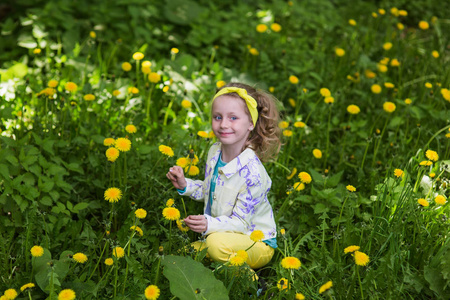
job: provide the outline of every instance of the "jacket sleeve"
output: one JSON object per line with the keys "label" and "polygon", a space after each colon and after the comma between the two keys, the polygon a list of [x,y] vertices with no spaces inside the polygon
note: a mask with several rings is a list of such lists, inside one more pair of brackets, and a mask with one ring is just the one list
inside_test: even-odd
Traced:
{"label": "jacket sleeve", "polygon": [[180,195],[187,196],[197,201],[203,201],[204,197],[204,189],[203,187],[204,181],[200,180],[193,180],[189,178],[186,178],[187,185],[185,190],[183,193],[179,192]]}
{"label": "jacket sleeve", "polygon": [[[258,222],[264,222],[266,218],[270,220],[273,213],[270,205],[267,199],[267,194],[270,188],[266,188],[264,184],[262,184],[260,180],[252,181],[247,180],[243,190],[238,193],[234,207],[230,216],[224,216],[212,217],[208,215],[205,215],[208,221],[208,226],[207,230],[204,234],[209,234],[215,232],[231,231],[236,232],[247,233],[257,229],[253,223],[254,218],[259,218]],[[265,236],[268,233],[264,232]]]}

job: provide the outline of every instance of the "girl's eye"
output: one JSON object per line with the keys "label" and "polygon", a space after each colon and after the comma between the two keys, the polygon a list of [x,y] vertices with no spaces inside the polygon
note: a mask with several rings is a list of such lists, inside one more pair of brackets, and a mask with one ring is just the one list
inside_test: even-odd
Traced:
{"label": "girl's eye", "polygon": [[237,117],[232,117],[229,119],[233,120],[237,120]]}
{"label": "girl's eye", "polygon": [[214,119],[217,120],[221,120],[222,119],[221,116],[215,116]]}

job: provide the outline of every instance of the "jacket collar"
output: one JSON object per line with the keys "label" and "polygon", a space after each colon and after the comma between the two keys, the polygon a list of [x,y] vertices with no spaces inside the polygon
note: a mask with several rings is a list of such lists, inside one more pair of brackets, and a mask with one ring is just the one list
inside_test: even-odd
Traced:
{"label": "jacket collar", "polygon": [[[231,161],[227,163],[224,167],[220,168],[220,169],[227,178],[231,177],[245,166],[252,160],[259,160],[254,151],[250,148],[246,148],[242,153]],[[213,169],[218,162],[221,152],[221,143],[216,143],[217,149],[214,155],[210,161],[209,164]]]}

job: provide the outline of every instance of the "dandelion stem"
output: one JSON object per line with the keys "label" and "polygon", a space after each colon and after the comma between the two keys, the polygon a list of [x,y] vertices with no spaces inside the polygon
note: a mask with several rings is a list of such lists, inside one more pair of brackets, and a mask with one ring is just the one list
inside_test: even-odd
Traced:
{"label": "dandelion stem", "polygon": [[359,283],[361,294],[361,299],[364,299],[363,290],[363,289],[360,276],[359,271],[359,266],[356,266],[356,271]]}
{"label": "dandelion stem", "polygon": [[97,263],[93,271],[89,277],[87,281],[89,281],[91,279],[95,272],[102,258],[104,251],[105,251],[108,244],[108,242],[106,242],[100,256],[97,261]]}

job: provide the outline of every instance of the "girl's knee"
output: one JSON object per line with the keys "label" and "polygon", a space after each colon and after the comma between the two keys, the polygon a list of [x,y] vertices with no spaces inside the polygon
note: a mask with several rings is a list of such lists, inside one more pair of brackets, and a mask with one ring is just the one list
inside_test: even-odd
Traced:
{"label": "girl's knee", "polygon": [[232,251],[224,240],[217,235],[213,234],[212,234],[207,237],[206,242],[206,246],[208,249],[208,253],[211,259],[215,261],[221,262],[225,262],[229,260],[229,258],[232,253]]}

